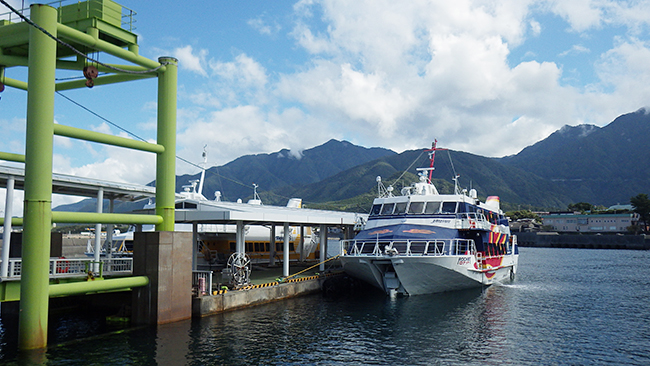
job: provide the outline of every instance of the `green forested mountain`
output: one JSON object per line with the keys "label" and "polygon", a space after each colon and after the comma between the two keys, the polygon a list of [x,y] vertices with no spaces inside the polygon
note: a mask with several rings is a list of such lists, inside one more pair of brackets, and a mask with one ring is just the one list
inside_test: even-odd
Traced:
{"label": "green forested mountain", "polygon": [[[317,182],[356,166],[382,157],[396,155],[392,150],[381,148],[367,148],[354,145],[346,141],[339,141],[332,139],[324,144],[313,148],[302,151],[299,155],[293,154],[286,149],[273,153],[242,156],[220,167],[212,167],[206,171],[205,185],[203,192],[208,199],[213,199],[215,191],[220,191],[224,200],[234,201],[240,198],[245,201],[253,196],[253,182],[259,186],[258,192],[267,191],[286,186],[301,185]],[[200,174],[178,176],[176,183],[177,190],[193,179],[198,179]]]}
{"label": "green forested mountain", "polygon": [[[434,176],[448,184],[456,173],[460,174],[459,184],[463,188],[475,188],[481,197],[492,195],[500,196],[503,207],[510,209],[529,208],[565,209],[569,203],[584,202],[606,206],[629,202],[630,197],[650,191],[650,116],[644,108],[632,113],[622,115],[603,128],[591,125],[566,126],[552,134],[546,139],[526,148],[516,155],[498,159],[487,158],[458,151],[438,151]],[[273,191],[271,197],[291,195],[301,197],[309,204],[324,207],[342,207],[353,210],[360,208],[367,209],[376,189],[375,176],[381,175],[386,185],[399,176],[421,154],[419,150],[379,159],[353,168],[316,183],[302,186],[283,187]],[[415,174],[415,168],[427,165],[426,156],[420,156],[418,162],[410,168],[409,172]],[[322,204],[334,200],[336,204]]]}
{"label": "green forested mountain", "polygon": [[[495,159],[457,151],[438,151],[436,158],[436,169],[433,176],[439,191],[449,193],[453,190],[452,178],[459,173],[459,187],[468,189],[475,188],[481,198],[491,195],[499,196],[504,209],[533,208],[565,209],[569,203],[584,202],[605,206],[628,203],[630,198],[640,193],[650,193],[650,115],[642,109],[636,112],[622,115],[603,128],[590,125],[572,127],[566,126],[539,142],[526,148],[516,155]],[[286,149],[275,153],[243,156],[223,166],[210,168],[206,173],[204,195],[211,200],[214,191],[221,191],[225,200],[234,201],[240,198],[245,201],[253,196],[253,182],[259,186],[258,190],[265,204],[284,205],[290,197],[300,197],[307,206],[363,212],[369,208],[377,189],[376,177],[380,175],[385,186],[392,184],[397,191],[417,179],[416,167],[428,166],[427,154],[422,150],[407,151],[399,154],[387,149],[359,147],[345,141],[331,140],[324,144],[304,151],[296,156]],[[95,206],[92,199],[57,209],[93,211]],[[198,174],[177,176],[177,192],[191,180],[199,178]],[[133,204],[118,206],[117,211],[132,210]]]}
{"label": "green forested mountain", "polygon": [[[475,188],[482,199],[489,195],[497,195],[506,207],[563,207],[572,202],[571,198],[558,192],[557,186],[553,183],[516,167],[507,167],[497,160],[457,151],[440,151],[436,157],[436,169],[433,174],[434,182],[441,193],[453,193],[453,176],[459,174],[459,187],[467,189]],[[368,210],[377,190],[376,176],[380,175],[385,186],[392,184],[397,192],[417,180],[416,168],[428,166],[428,156],[422,149],[384,158],[358,166],[319,182],[300,187],[285,187],[273,191],[274,194],[285,196],[292,194],[297,197],[302,197],[306,205],[316,207],[328,207],[319,203],[330,201],[343,201],[338,204],[350,209],[357,207]],[[352,199],[353,204],[345,200],[364,194],[364,200]],[[407,173],[399,182],[394,182],[410,166]]]}
{"label": "green forested mountain", "polygon": [[516,167],[529,172],[557,185],[560,193],[571,198],[573,202],[586,202],[607,206],[628,203],[630,198],[640,193],[650,193],[650,116],[644,108],[637,111],[620,116],[603,128],[589,125],[582,125],[574,127],[565,126],[547,138],[523,150],[517,155],[500,159],[503,164],[509,167]]}

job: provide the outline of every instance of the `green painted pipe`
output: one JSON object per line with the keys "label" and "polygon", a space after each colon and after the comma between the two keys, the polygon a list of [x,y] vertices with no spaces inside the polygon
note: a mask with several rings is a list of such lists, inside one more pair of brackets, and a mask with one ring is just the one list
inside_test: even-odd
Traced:
{"label": "green painted pipe", "polygon": [[145,286],[149,284],[149,279],[145,276],[135,276],[133,277],[126,277],[102,280],[98,279],[91,281],[76,282],[55,284],[49,285],[49,297],[65,296],[92,293],[106,291],[126,290],[132,288]]}
{"label": "green painted pipe", "polygon": [[[103,51],[117,57],[134,63],[147,68],[155,68],[161,65],[154,61],[141,56],[137,55],[130,51],[126,50],[100,39],[97,39],[87,34],[70,27],[63,24],[58,24],[57,29],[58,35],[62,38],[71,40],[99,51]],[[158,72],[162,71],[163,67]]]}
{"label": "green painted pipe", "polygon": [[161,153],[165,150],[164,146],[160,145],[112,135],[82,129],[58,124],[54,124],[54,134],[56,135],[96,142],[138,150],[156,153]]}
{"label": "green painted pipe", "polygon": [[91,223],[114,224],[144,224],[157,225],[163,222],[163,217],[156,215],[128,214],[106,213],[73,212],[72,212],[53,211],[51,214],[52,216],[52,222],[61,223]]}
{"label": "green painted pipe", "polygon": [[[99,77],[93,80],[95,86],[102,85],[106,85],[137,80],[139,80],[156,77],[156,74],[118,74],[112,75]],[[55,86],[57,91],[69,90],[74,89],[87,88],[86,84],[86,79],[81,80],[68,81],[59,83]]]}
{"label": "green painted pipe", "polygon": [[28,90],[28,83],[22,81],[9,78],[5,78],[2,83],[8,86],[23,90]]}
{"label": "green painted pipe", "polygon": [[[12,221],[12,226],[23,226],[23,219],[21,218],[13,217],[11,221]],[[0,225],[4,225],[4,217],[0,217]]]}
{"label": "green painted pipe", "polygon": [[22,66],[27,66],[28,64],[28,58],[26,57],[18,56],[0,55],[0,64],[7,67]]}
{"label": "green painted pipe", "polygon": [[26,44],[29,40],[29,31],[30,25],[25,22],[20,22],[1,26],[0,29],[0,48],[7,48],[15,46],[22,45]]}
{"label": "green painted pipe", "polygon": [[157,155],[156,178],[156,214],[163,218],[163,223],[156,225],[156,231],[174,231],[175,193],[176,140],[177,96],[177,82],[178,60],[171,57],[160,57],[159,62],[167,65],[166,71],[158,75],[158,117],[157,142],[165,147],[165,151]]}
{"label": "green painted pipe", "polygon": [[[47,332],[49,301],[49,266],[51,218],[53,143],[55,77],[57,43],[35,27],[29,27],[27,115],[26,122],[24,212],[23,245],[18,344],[21,350],[41,349],[47,346]],[[57,33],[57,10],[51,6],[33,3],[30,7],[30,17],[37,24],[56,37]]]}
{"label": "green painted pipe", "polygon": [[0,152],[0,160],[3,160],[16,162],[20,162],[24,163],[25,161],[25,155],[12,153]]}

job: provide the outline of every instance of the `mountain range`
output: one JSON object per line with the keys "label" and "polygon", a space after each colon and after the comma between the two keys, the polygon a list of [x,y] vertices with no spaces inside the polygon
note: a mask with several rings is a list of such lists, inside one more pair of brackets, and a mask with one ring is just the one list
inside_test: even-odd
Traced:
{"label": "mountain range", "polygon": [[[458,184],[463,188],[475,188],[481,198],[491,195],[499,195],[504,209],[565,209],[569,203],[585,202],[605,206],[628,203],[630,198],[640,193],[650,193],[650,145],[650,115],[644,109],[620,116],[603,128],[592,125],[565,126],[548,137],[514,155],[501,158],[490,158],[453,150],[437,152],[434,181],[441,192],[450,193],[454,190],[452,178],[459,174]],[[406,151],[400,154],[384,148],[366,148],[343,141],[331,140],[322,145],[296,153],[286,150],[273,153],[242,156],[225,165],[207,169],[204,187],[205,197],[213,198],[213,192],[220,191],[224,200],[234,201],[239,198],[245,201],[253,197],[253,183],[259,186],[258,191],[264,203],[282,205],[291,197],[301,197],[307,207],[342,209],[361,212],[368,210],[376,191],[378,175],[386,185],[391,184],[398,190],[416,180],[416,167],[428,166],[428,157],[424,149]],[[86,200],[79,203],[56,208],[77,211],[94,211],[93,200]],[[177,176],[177,190],[190,181],[199,178],[198,174]],[[131,204],[115,210],[128,210]]]}

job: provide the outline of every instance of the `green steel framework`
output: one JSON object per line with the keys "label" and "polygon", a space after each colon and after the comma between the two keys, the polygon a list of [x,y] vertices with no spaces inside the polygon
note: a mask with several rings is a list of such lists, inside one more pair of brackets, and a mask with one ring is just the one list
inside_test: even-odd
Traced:
{"label": "green steel framework", "polygon": [[[173,231],[174,225],[177,59],[163,56],[156,62],[138,55],[137,43],[116,44],[100,39],[100,28],[105,32],[115,31],[127,36],[130,32],[102,23],[102,13],[95,16],[91,25],[81,31],[59,22],[63,8],[56,9],[47,5],[35,4],[30,6],[30,20],[54,36],[98,52],[104,52],[136,65],[99,65],[98,71],[112,73],[94,80],[95,86],[154,77],[158,77],[158,115],[157,144],[148,143],[54,124],[54,91],[86,87],[84,80],[55,83],[55,69],[82,69],[85,63],[83,58],[77,56],[77,61],[61,60],[62,54],[57,42],[40,30],[25,23],[0,23],[0,81],[7,86],[27,91],[26,154],[0,153],[0,159],[25,163],[22,276],[20,289],[19,348],[25,350],[45,348],[47,343],[48,303],[49,297],[96,291],[106,291],[147,285],[147,277],[134,277],[73,284],[50,285],[48,273],[51,225],[56,222],[156,224],[156,231]],[[43,172],[52,172],[53,135],[64,136],[149,152],[157,153],[156,184],[156,215],[141,215],[57,212],[51,212],[52,192],[52,175]],[[28,66],[28,82],[14,80],[6,76],[5,67]],[[3,54],[3,45],[11,46],[23,42],[28,43],[28,55]],[[121,13],[121,6],[109,0],[91,0],[86,3],[89,8],[97,4],[111,11],[118,8]],[[117,66],[122,71],[117,71],[109,66]]]}

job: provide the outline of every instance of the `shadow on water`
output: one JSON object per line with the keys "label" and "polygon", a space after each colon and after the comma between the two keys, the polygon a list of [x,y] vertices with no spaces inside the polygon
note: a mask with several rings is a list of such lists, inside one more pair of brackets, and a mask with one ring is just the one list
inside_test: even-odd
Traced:
{"label": "shadow on water", "polygon": [[[59,337],[42,357],[50,365],[86,363],[90,360],[103,365],[141,365],[158,364],[193,365],[216,364],[241,365],[274,364],[405,364],[428,363],[432,360],[457,360],[464,354],[467,360],[477,360],[477,349],[485,349],[484,345],[504,341],[498,329],[503,315],[498,291],[478,289],[441,294],[391,298],[374,289],[360,288],[354,294],[336,299],[314,295],[221,314],[215,316],[153,327],[112,331],[96,323],[100,320],[82,316],[51,319]],[[21,364],[25,359],[6,351],[3,358]],[[492,344],[490,351],[480,355],[489,360],[495,348]],[[103,330],[99,335],[89,334],[87,329]]]}

